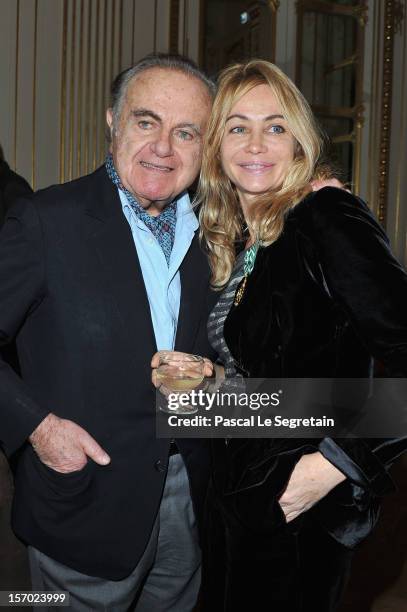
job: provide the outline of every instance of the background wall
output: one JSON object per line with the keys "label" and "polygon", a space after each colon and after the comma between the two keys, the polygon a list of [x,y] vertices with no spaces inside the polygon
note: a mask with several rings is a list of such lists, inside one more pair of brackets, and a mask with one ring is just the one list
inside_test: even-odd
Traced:
{"label": "background wall", "polygon": [[[298,7],[305,4],[313,6],[324,5],[333,12],[342,5],[353,7],[357,17],[363,17],[364,42],[363,51],[359,59],[363,64],[362,88],[360,104],[361,137],[360,146],[360,165],[357,180],[353,187],[369,204],[386,229],[397,257],[407,266],[407,174],[405,170],[407,161],[407,43],[406,0],[344,0],[340,2],[309,0],[280,0],[277,12],[276,43],[275,61],[291,78],[296,79]],[[310,45],[320,43],[309,40]]]}
{"label": "background wall", "polygon": [[[205,54],[205,7],[220,11],[222,5],[245,10],[256,4],[273,12],[269,35],[269,54],[292,79],[296,78],[298,7],[302,0],[159,0],[0,0],[0,141],[6,160],[36,188],[68,180],[91,171],[103,161],[106,152],[104,111],[107,105],[110,80],[118,72],[151,51],[168,51],[185,53],[202,64]],[[366,7],[363,60],[362,133],[359,190],[386,227],[397,256],[407,265],[407,25],[405,0],[360,0]],[[395,465],[394,475],[399,487],[398,494],[386,500],[379,528],[358,553],[346,599],[341,612],[400,612],[407,609],[407,478],[407,458]],[[22,549],[13,544],[7,525],[10,499],[6,499],[6,507],[0,505],[0,531],[3,553],[0,557],[0,579],[6,580],[4,588],[29,588],[22,580],[27,580]],[[358,0],[314,0],[316,5],[358,5]],[[0,502],[7,494],[5,467],[0,458]],[[223,27],[227,39],[229,21],[225,19]],[[20,564],[22,568],[18,576],[15,568]]]}
{"label": "background wall", "polygon": [[6,158],[12,167],[29,180],[34,188],[41,188],[55,182],[62,182],[88,172],[98,166],[105,156],[104,117],[110,82],[117,73],[150,51],[168,51],[169,42],[170,0],[0,0],[0,81],[1,85],[0,106],[0,141]]}
{"label": "background wall", "polygon": [[[319,2],[311,0],[167,0],[0,0],[0,141],[6,160],[37,189],[56,182],[63,182],[91,171],[103,161],[106,152],[104,118],[110,83],[114,75],[150,51],[170,51],[184,53],[204,65],[208,43],[205,21],[209,15],[220,23],[226,14],[259,8],[263,25],[265,10],[271,15],[268,46],[266,31],[259,49],[264,57],[274,57],[277,64],[292,77],[296,79],[298,10],[302,4],[331,5],[365,6],[366,19],[364,29],[361,160],[358,181],[354,186],[369,203],[386,228],[397,256],[407,265],[407,210],[404,202],[407,195],[407,174],[404,169],[407,161],[407,35],[404,0],[349,0]],[[225,42],[231,34],[227,18],[222,27]]]}

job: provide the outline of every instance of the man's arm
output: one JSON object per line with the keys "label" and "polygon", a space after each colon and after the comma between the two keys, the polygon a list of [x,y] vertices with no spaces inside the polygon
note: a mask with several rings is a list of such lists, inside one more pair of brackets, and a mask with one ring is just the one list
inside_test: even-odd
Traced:
{"label": "man's arm", "polygon": [[[74,471],[84,466],[88,456],[101,465],[107,464],[110,459],[93,438],[79,425],[51,414],[49,408],[39,405],[30,389],[11,367],[0,358],[0,443],[8,455],[12,454],[28,439],[33,445],[40,459],[50,467],[61,472]],[[5,346],[12,342],[24,324],[40,306],[46,295],[45,264],[45,251],[42,228],[35,206],[31,201],[20,200],[14,207],[5,224],[0,236],[0,346]]]}

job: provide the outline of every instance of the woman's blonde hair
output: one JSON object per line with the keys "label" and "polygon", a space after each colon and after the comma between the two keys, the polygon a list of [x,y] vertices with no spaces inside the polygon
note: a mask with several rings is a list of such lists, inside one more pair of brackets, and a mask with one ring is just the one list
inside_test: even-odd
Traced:
{"label": "woman's blonde hair", "polygon": [[200,206],[201,238],[206,245],[212,271],[212,285],[219,289],[228,282],[234,265],[236,242],[242,239],[243,217],[235,188],[222,169],[220,154],[220,148],[227,118],[232,108],[240,98],[258,85],[266,84],[270,87],[280,106],[283,115],[296,142],[294,159],[281,185],[260,196],[253,207],[253,213],[248,223],[251,230],[265,247],[277,240],[283,229],[286,213],[303,199],[311,189],[310,180],[317,178],[323,178],[329,175],[329,170],[321,166],[317,168],[322,153],[322,137],[309,105],[295,85],[278,67],[266,61],[255,59],[245,63],[235,64],[223,70],[219,78],[219,86],[206,133],[200,179],[196,201]]}

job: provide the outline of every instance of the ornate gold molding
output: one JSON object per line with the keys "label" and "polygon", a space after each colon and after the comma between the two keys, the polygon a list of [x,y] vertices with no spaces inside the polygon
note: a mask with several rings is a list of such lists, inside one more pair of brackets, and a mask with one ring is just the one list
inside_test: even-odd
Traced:
{"label": "ornate gold molding", "polygon": [[278,0],[268,0],[268,3],[271,10],[275,13],[277,12],[280,6],[280,1]]}
{"label": "ornate gold molding", "polygon": [[[361,181],[361,166],[362,134],[364,121],[363,86],[364,54],[364,45],[365,27],[368,20],[368,0],[359,0],[357,5],[342,4],[335,2],[328,2],[324,0],[296,0],[297,22],[296,76],[300,89],[302,84],[301,63],[303,32],[303,21],[306,13],[316,13],[320,15],[350,18],[354,20],[356,33],[355,48],[353,54],[334,64],[328,66],[325,73],[343,69],[348,66],[354,66],[355,74],[355,87],[354,100],[349,102],[349,106],[339,107],[313,104],[312,108],[317,115],[334,118],[345,117],[352,120],[352,126],[347,133],[338,135],[331,140],[335,143],[350,142],[353,146],[352,182],[354,192],[359,193]],[[316,82],[315,69],[314,65],[313,81]]]}
{"label": "ornate gold molding", "polygon": [[15,58],[15,74],[14,97],[14,104],[15,108],[14,119],[14,170],[18,169],[17,168],[17,145],[18,113],[18,92],[19,70],[19,45],[20,23],[20,0],[17,0],[16,11],[16,35]]}
{"label": "ornate gold molding", "polygon": [[404,0],[396,0],[394,4],[395,4],[394,9],[394,32],[397,33],[401,33],[402,28],[402,24],[404,17]]}
{"label": "ornate gold molding", "polygon": [[153,52],[156,53],[157,51],[157,33],[158,15],[158,8],[157,6],[158,0],[154,0],[154,43]]}
{"label": "ornate gold molding", "polygon": [[358,21],[360,26],[364,28],[367,24],[368,20],[368,7],[367,3],[362,5],[357,5],[351,10]]}
{"label": "ornate gold molding", "polygon": [[389,155],[391,122],[392,89],[393,71],[393,55],[395,24],[395,14],[396,2],[393,0],[385,0],[384,27],[384,33],[382,68],[382,89],[381,122],[379,148],[379,181],[378,198],[378,217],[380,222],[384,225],[386,224],[387,210]]}
{"label": "ornate gold molding", "polygon": [[61,183],[65,182],[65,157],[66,147],[65,142],[66,120],[66,86],[67,76],[66,72],[67,68],[67,37],[68,15],[68,5],[67,0],[64,0],[63,7],[62,38],[61,61],[61,71],[60,94],[61,98],[60,103],[60,170],[60,181]]}
{"label": "ornate gold molding", "polygon": [[38,0],[35,0],[34,7],[34,23],[33,46],[33,87],[32,110],[32,150],[31,173],[31,185],[34,191],[35,190],[36,160],[36,119],[37,97],[37,54],[38,32]]}
{"label": "ornate gold molding", "polygon": [[135,0],[133,0],[132,7],[132,29],[131,58],[131,62],[133,65],[134,61],[134,57],[135,53],[134,54],[135,48]]}

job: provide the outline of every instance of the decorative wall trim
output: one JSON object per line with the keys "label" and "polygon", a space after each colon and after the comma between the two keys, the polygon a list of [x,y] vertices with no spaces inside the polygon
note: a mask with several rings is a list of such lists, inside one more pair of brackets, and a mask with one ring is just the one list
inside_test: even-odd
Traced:
{"label": "decorative wall trim", "polygon": [[19,72],[19,43],[20,21],[20,0],[17,0],[16,9],[16,27],[15,62],[15,71],[14,94],[15,100],[14,107],[15,105],[14,119],[14,149],[13,154],[14,168],[18,167],[17,166],[17,141],[18,119],[17,121],[18,113],[18,94]]}
{"label": "decorative wall trim", "polygon": [[174,54],[178,53],[179,37],[179,20],[180,4],[180,0],[171,0],[170,9],[170,16],[169,39],[169,52]]}
{"label": "decorative wall trim", "polygon": [[76,174],[78,177],[81,173],[82,151],[82,122],[83,118],[82,111],[82,88],[86,89],[86,83],[84,78],[85,74],[84,47],[84,1],[80,1],[80,14],[79,37],[79,53],[78,70],[80,78],[77,89],[77,98],[76,102],[78,111],[77,114],[77,146],[76,169]]}
{"label": "decorative wall trim", "polygon": [[[352,128],[351,132],[332,139],[332,142],[348,142],[353,144],[352,190],[358,194],[361,186],[361,162],[362,136],[364,121],[365,108],[363,100],[364,43],[365,32],[368,19],[368,0],[360,0],[358,5],[348,5],[336,3],[329,3],[322,0],[296,0],[297,17],[296,72],[296,81],[301,90],[302,82],[301,65],[303,34],[303,21],[306,12],[315,12],[322,15],[335,15],[353,18],[357,24],[355,53],[336,65],[342,68],[349,64],[355,65],[355,93],[353,105],[346,107],[323,106],[313,105],[314,112],[321,117],[347,117],[352,120]],[[316,53],[318,32],[316,32],[314,38],[314,57]],[[315,63],[314,63],[313,86],[316,82]]]}
{"label": "decorative wall trim", "polygon": [[85,94],[85,127],[84,146],[85,172],[89,165],[89,149],[91,117],[90,113],[92,89],[91,86],[91,74],[92,40],[93,6],[93,0],[88,0],[87,23],[87,39],[86,62]]}
{"label": "decorative wall trim", "polygon": [[271,10],[275,13],[277,12],[280,6],[280,0],[268,0],[268,3]]}
{"label": "decorative wall trim", "polygon": [[27,179],[36,188],[73,179],[96,168],[104,159],[106,148],[104,111],[108,101],[110,84],[113,77],[140,57],[155,50],[167,51],[169,47],[169,0],[0,0],[2,49],[0,60],[4,96],[0,96],[0,133],[5,157],[13,168]]}
{"label": "decorative wall trim", "polygon": [[272,42],[272,61],[275,62],[276,54],[276,49],[277,29],[276,31],[277,23],[277,13],[280,7],[280,0],[268,0],[269,7],[273,13],[272,24],[271,38]]}
{"label": "decorative wall trim", "polygon": [[[399,221],[401,213],[402,201],[402,182],[405,181],[405,169],[403,166],[405,159],[402,149],[404,145],[404,139],[400,137],[399,145],[397,169],[396,198],[396,218],[395,235],[398,236],[400,229],[400,225]],[[407,101],[406,97],[407,89],[405,85],[402,90],[400,109],[401,109],[401,125],[400,134],[402,135],[406,134],[407,128]],[[403,47],[401,73],[402,75],[406,75],[407,50],[407,31],[405,31],[403,38]],[[396,15],[395,29],[395,33],[403,35],[403,23],[404,11],[401,9],[401,18],[399,22]],[[407,261],[407,239],[406,242],[402,260]],[[406,237],[406,233],[404,233],[404,237]]]}
{"label": "decorative wall trim", "polygon": [[35,189],[36,178],[35,169],[36,145],[36,114],[37,92],[36,81],[37,83],[37,51],[38,29],[38,0],[35,0],[34,9],[34,27],[33,50],[33,85],[32,108],[32,153],[31,176],[31,185],[34,191]]}
{"label": "decorative wall trim", "polygon": [[154,0],[154,45],[153,52],[156,53],[157,51],[157,23],[158,15],[157,6],[158,0]]}
{"label": "decorative wall trim", "polygon": [[131,57],[131,62],[134,63],[135,53],[135,4],[134,0],[133,0],[132,11],[132,39],[131,46],[132,44]]}
{"label": "decorative wall trim", "polygon": [[119,56],[118,60],[120,69],[122,68],[123,64],[123,0],[120,0],[119,26]]}
{"label": "decorative wall trim", "polygon": [[68,17],[68,0],[63,0],[63,12],[62,35],[61,73],[60,94],[61,98],[60,105],[60,170],[60,182],[65,182],[65,154],[66,146],[65,141],[66,119],[66,91],[67,69],[67,39]]}
{"label": "decorative wall trim", "polygon": [[182,54],[189,55],[189,13],[190,6],[189,5],[189,0],[184,0],[184,5],[183,22],[184,20],[183,29]]}
{"label": "decorative wall trim", "polygon": [[394,44],[395,6],[394,0],[385,0],[384,29],[383,34],[384,38],[383,47],[382,92],[381,117],[381,124],[379,146],[379,164],[378,217],[380,222],[385,226],[387,210],[388,181],[390,143],[391,121],[392,88],[393,70],[393,48]]}

